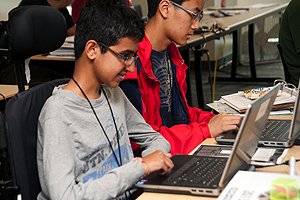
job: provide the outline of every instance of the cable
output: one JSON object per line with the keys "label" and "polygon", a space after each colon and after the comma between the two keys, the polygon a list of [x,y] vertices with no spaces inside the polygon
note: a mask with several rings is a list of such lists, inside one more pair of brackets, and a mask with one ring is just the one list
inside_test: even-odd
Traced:
{"label": "cable", "polygon": [[204,49],[206,46],[206,38],[203,34],[202,36],[204,40],[204,43],[202,45],[199,49],[196,49],[191,46],[187,43],[185,44],[193,51],[200,51],[204,50]]}
{"label": "cable", "polygon": [[7,100],[5,96],[1,93],[0,92],[0,96],[2,96],[5,101],[6,103],[7,101]]}
{"label": "cable", "polygon": [[[211,32],[217,34],[225,30],[215,22],[217,21],[214,20],[214,23],[209,30],[210,31],[201,31],[201,36],[204,38],[204,43],[200,49],[193,49],[188,43],[186,44],[189,48],[195,52],[196,51],[203,51],[206,45],[206,38],[202,33],[207,32]],[[211,73],[210,64],[209,67],[209,82],[211,87],[212,97],[212,102],[214,102],[215,90],[216,75],[217,67],[217,62],[218,58],[224,49],[226,44],[225,40],[225,36],[223,36],[224,43],[222,48],[220,52],[218,54],[216,58],[215,65],[214,74],[213,87],[211,84]],[[207,53],[208,61],[209,59],[209,53]],[[217,30],[214,29],[217,28]],[[212,111],[213,113],[213,110]]]}
{"label": "cable", "polygon": [[2,95],[4,102],[5,100],[4,108],[6,108],[7,100],[5,96],[5,94],[4,96],[1,92],[0,95],[1,97]]}
{"label": "cable", "polygon": [[222,48],[218,54],[216,58],[214,72],[213,88],[212,101],[213,102],[214,102],[215,90],[216,75],[217,68],[217,64],[218,58],[224,49],[226,44],[225,40],[225,36],[223,36],[224,43]]}

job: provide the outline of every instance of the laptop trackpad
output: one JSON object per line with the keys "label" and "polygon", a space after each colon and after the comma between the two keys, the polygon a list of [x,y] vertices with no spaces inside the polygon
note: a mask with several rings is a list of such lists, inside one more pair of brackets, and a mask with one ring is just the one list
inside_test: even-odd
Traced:
{"label": "laptop trackpad", "polygon": [[234,130],[232,130],[225,132],[220,134],[220,135],[215,138],[216,142],[218,142],[220,144],[233,144],[237,135],[238,131]]}

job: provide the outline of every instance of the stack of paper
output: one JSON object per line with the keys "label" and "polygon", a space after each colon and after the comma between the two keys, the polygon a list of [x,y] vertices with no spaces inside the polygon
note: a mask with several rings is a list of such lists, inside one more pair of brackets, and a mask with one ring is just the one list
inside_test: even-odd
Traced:
{"label": "stack of paper", "polygon": [[74,36],[69,36],[71,37],[67,37],[63,45],[58,49],[52,52],[47,56],[49,57],[60,58],[71,59],[75,59],[74,46]]}
{"label": "stack of paper", "polygon": [[218,200],[237,200],[244,199],[251,200],[266,199],[270,199],[270,191],[271,181],[272,181],[280,177],[289,179],[296,180],[299,186],[300,180],[300,176],[293,176],[285,174],[272,173],[256,172],[242,171],[238,171],[225,188],[222,192],[218,198]]}
{"label": "stack of paper", "polygon": [[[253,100],[250,99],[245,97],[243,93],[236,93],[228,95],[222,96],[221,97],[220,102],[228,105],[236,110],[241,113],[245,112],[246,110],[248,105],[251,104]],[[284,87],[282,91],[279,92],[281,93],[280,95],[276,97],[273,108],[289,107],[294,105],[297,96],[297,92],[296,91],[289,88]]]}

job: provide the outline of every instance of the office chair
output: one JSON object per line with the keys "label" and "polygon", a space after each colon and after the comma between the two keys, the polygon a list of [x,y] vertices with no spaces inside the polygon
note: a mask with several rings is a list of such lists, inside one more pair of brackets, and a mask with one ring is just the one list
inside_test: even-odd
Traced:
{"label": "office chair", "polygon": [[56,50],[63,44],[67,35],[67,28],[65,20],[62,14],[56,9],[50,6],[40,6],[32,5],[34,6],[27,5],[29,6],[21,6],[13,9],[8,13],[9,17],[8,21],[0,21],[0,68],[12,64],[14,64],[16,76],[19,91],[25,91],[24,82],[24,74],[23,70],[24,66],[24,60],[34,55],[46,53]]}
{"label": "office chair", "polygon": [[31,200],[36,198],[41,189],[38,176],[36,152],[38,118],[41,110],[46,100],[50,97],[55,86],[67,83],[71,79],[65,78],[55,80],[37,85],[25,91],[18,93],[8,101],[5,112],[7,127],[7,135],[9,150],[11,157],[12,177],[16,179],[11,181],[14,183],[11,187],[20,189],[20,193],[22,196],[22,200]]}
{"label": "office chair", "polygon": [[289,74],[288,68],[283,57],[282,50],[281,46],[280,45],[279,43],[277,46],[282,62],[284,71],[285,79],[285,80],[287,83],[291,83],[290,72]]}

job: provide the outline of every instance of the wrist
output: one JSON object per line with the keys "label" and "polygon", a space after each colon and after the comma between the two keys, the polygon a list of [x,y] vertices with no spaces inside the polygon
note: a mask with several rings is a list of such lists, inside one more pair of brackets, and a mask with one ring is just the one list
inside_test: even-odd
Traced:
{"label": "wrist", "polygon": [[144,159],[140,157],[136,157],[132,159],[136,161],[136,162],[140,162],[143,166],[144,170],[144,174],[141,178],[145,177],[146,175],[150,174],[150,168],[146,161],[144,160],[142,160]]}

